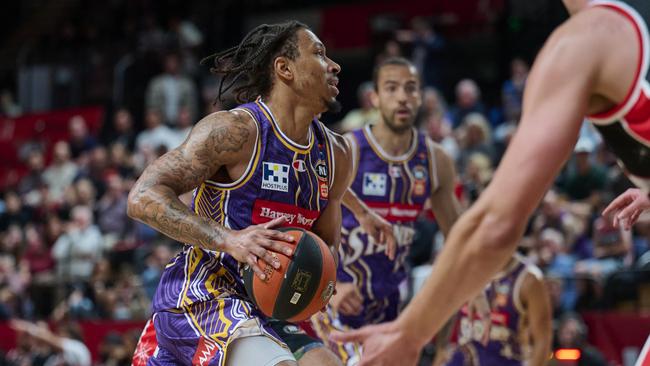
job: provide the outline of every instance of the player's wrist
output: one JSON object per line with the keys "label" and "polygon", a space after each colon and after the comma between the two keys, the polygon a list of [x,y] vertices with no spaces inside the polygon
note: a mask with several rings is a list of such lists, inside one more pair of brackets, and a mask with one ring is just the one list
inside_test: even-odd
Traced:
{"label": "player's wrist", "polygon": [[421,348],[431,341],[432,337],[420,331],[420,327],[416,319],[409,318],[407,312],[406,314],[407,316],[399,316],[394,323],[396,330],[400,333],[402,337],[409,340],[409,343],[416,345]]}

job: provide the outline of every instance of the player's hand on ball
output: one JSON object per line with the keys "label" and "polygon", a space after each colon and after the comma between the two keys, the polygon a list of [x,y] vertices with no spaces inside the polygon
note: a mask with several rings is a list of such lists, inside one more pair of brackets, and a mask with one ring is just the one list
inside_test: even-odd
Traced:
{"label": "player's hand on ball", "polygon": [[261,280],[265,280],[266,276],[264,272],[258,265],[258,258],[266,262],[274,268],[278,269],[281,265],[275,253],[280,253],[286,256],[292,255],[293,249],[285,243],[293,243],[293,236],[276,230],[271,229],[277,227],[285,222],[284,217],[280,217],[266,223],[257,225],[250,226],[245,229],[237,231],[231,231],[226,239],[227,247],[226,251],[238,261],[249,265]]}
{"label": "player's hand on ball", "polygon": [[330,300],[330,304],[334,310],[344,315],[359,315],[362,309],[363,300],[359,291],[355,284],[348,282],[338,282],[336,286],[336,291]]}

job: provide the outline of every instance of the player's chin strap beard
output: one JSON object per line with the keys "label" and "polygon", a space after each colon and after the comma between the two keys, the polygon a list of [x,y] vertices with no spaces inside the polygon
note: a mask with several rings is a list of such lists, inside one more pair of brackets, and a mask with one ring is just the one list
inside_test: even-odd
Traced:
{"label": "player's chin strap beard", "polygon": [[340,112],[342,108],[342,105],[338,100],[335,99],[331,100],[325,100],[325,103],[327,108],[327,112],[336,113]]}

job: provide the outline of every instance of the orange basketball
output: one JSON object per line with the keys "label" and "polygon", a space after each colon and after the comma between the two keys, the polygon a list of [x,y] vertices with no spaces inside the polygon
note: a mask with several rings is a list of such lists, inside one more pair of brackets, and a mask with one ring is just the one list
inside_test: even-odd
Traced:
{"label": "orange basketball", "polygon": [[272,318],[294,322],[305,320],[325,306],[328,302],[334,290],[336,279],[336,267],[333,255],[324,241],[315,234],[300,228],[289,227],[277,229],[293,236],[295,241],[286,245],[296,246],[291,258],[275,252],[282,264],[278,270],[258,258],[259,267],[266,273],[266,278],[263,282],[250,267],[246,267],[243,278],[245,286],[250,298],[264,314]]}

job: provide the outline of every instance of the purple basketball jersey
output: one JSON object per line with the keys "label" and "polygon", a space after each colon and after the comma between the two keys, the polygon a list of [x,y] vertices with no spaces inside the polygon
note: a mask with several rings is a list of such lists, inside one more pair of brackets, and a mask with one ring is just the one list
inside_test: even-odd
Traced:
{"label": "purple basketball jersey", "polygon": [[398,246],[395,261],[390,260],[384,253],[385,247],[374,242],[372,238],[365,234],[353,214],[343,207],[342,240],[340,251],[341,260],[338,270],[338,280],[344,282],[353,282],[359,287],[364,298],[364,308],[360,316],[350,317],[341,315],[340,319],[343,323],[356,327],[371,322],[375,323],[390,320],[396,317],[399,303],[399,284],[407,277],[404,263],[406,255],[415,235],[414,223],[431,193],[438,186],[432,145],[423,134],[419,134],[414,128],[411,147],[403,156],[393,157],[384,152],[372,135],[371,127],[368,125],[363,128],[352,132],[351,136],[356,172],[351,188],[365,203],[383,217],[393,224]]}
{"label": "purple basketball jersey", "polygon": [[540,270],[517,255],[515,261],[496,279],[491,282],[486,291],[491,308],[491,323],[488,338],[488,342],[485,347],[480,341],[484,337],[485,327],[482,319],[470,318],[466,305],[460,311],[459,347],[448,366],[478,365],[484,366],[495,365],[520,366],[527,355],[526,343],[526,317],[525,310],[519,298],[519,289],[526,273],[536,273]]}

